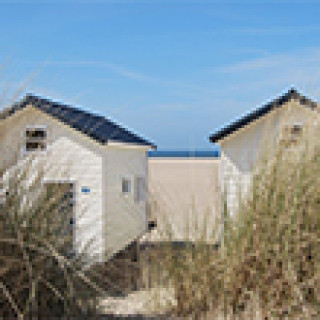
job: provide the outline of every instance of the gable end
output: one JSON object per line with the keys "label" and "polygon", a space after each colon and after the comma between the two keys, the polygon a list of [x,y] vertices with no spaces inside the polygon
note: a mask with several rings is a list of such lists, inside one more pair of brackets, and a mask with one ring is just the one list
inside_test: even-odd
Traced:
{"label": "gable end", "polygon": [[34,95],[28,94],[22,100],[11,107],[2,111],[0,114],[0,120],[4,120],[8,118],[12,115],[30,105],[40,110],[72,128],[86,135],[101,144],[105,144],[112,140],[122,143],[145,146],[156,148],[155,144],[143,138],[137,134],[121,126],[107,118],[84,111],[74,107],[56,102],[40,97]]}
{"label": "gable end", "polygon": [[219,130],[212,134],[209,138],[210,142],[215,143],[225,138],[231,134],[248,125],[252,122],[266,115],[271,111],[277,108],[281,107],[291,100],[297,100],[302,105],[308,107],[312,109],[317,109],[317,103],[306,97],[300,94],[297,90],[293,88],[283,95],[276,99],[253,111]]}

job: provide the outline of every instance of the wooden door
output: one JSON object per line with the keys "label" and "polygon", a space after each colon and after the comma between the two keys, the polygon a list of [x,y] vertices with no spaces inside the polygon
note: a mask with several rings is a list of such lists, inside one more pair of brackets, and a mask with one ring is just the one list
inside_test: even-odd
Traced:
{"label": "wooden door", "polygon": [[54,216],[54,222],[56,231],[59,235],[61,242],[64,247],[66,253],[69,255],[74,253],[75,222],[75,210],[74,183],[70,182],[46,182],[45,184],[47,196],[51,199],[53,209],[51,214],[55,215]]}

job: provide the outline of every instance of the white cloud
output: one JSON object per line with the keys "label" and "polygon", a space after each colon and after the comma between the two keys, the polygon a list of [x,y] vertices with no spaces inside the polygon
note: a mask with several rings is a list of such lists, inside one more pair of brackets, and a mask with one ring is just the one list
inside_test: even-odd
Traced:
{"label": "white cloud", "polygon": [[301,68],[306,67],[319,67],[315,64],[320,63],[320,48],[308,48],[300,51],[275,54],[267,54],[262,57],[252,59],[234,63],[218,68],[218,71],[225,73],[259,71],[272,68],[279,67],[281,68],[286,67],[297,67]]}
{"label": "white cloud", "polygon": [[87,67],[106,68],[112,71],[129,79],[131,79],[146,82],[153,82],[157,81],[153,78],[138,72],[129,69],[121,65],[102,61],[79,60],[54,60],[50,61],[44,61],[40,62],[32,61],[28,61],[28,63],[37,64],[48,66],[53,65],[69,67]]}
{"label": "white cloud", "polygon": [[180,92],[182,96],[189,97],[193,97],[202,94],[209,93],[207,92],[212,90],[207,88],[203,86],[192,83],[185,82],[178,79],[171,79],[154,76],[147,75],[143,73],[129,68],[123,65],[109,62],[105,61],[83,60],[52,60],[48,61],[22,61],[22,63],[26,63],[38,66],[41,66],[41,68],[45,68],[47,66],[59,66],[64,68],[69,67],[80,67],[103,68],[110,70],[110,71],[127,79],[145,83],[148,84],[167,87],[171,92],[179,93]]}

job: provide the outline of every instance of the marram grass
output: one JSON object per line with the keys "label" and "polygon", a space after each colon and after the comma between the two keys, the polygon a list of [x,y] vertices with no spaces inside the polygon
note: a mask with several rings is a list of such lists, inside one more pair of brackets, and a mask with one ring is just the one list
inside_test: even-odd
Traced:
{"label": "marram grass", "polygon": [[[172,247],[166,250],[164,272],[169,274],[170,284],[175,289],[176,303],[171,314],[195,318],[213,319],[221,317],[227,319],[319,319],[320,315],[320,145],[317,138],[319,135],[301,137],[301,142],[293,146],[278,145],[260,161],[253,173],[250,188],[246,195],[239,197],[238,213],[231,219],[228,215],[227,206],[224,206],[224,231],[219,248],[202,242],[187,243],[186,247],[178,252]],[[172,234],[168,226],[168,235]]]}
{"label": "marram grass", "polygon": [[92,276],[87,270],[87,250],[74,254],[73,249],[73,235],[68,231],[70,227],[70,217],[67,216],[69,201],[61,187],[44,188],[43,179],[45,173],[40,165],[34,170],[34,157],[31,156],[2,174],[2,203],[0,207],[0,319],[93,319],[97,317],[97,296],[103,292],[92,280]]}

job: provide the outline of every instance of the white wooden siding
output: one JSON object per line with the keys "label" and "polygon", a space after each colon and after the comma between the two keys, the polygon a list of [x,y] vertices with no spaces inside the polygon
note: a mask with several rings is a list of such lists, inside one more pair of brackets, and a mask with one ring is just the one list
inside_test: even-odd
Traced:
{"label": "white wooden siding", "polygon": [[231,215],[236,214],[239,198],[240,196],[244,196],[250,186],[252,177],[252,172],[259,164],[262,158],[272,157],[275,144],[284,125],[292,125],[300,121],[305,126],[310,124],[319,117],[318,113],[305,107],[300,105],[298,101],[292,100],[280,108],[273,111],[249,125],[232,134],[221,141],[222,157],[222,166],[223,184],[222,189],[226,189],[229,210]]}
{"label": "white wooden siding", "polygon": [[[92,255],[96,255],[95,261],[102,260],[104,251],[102,208],[102,172],[103,154],[101,148],[88,138],[83,135],[64,125],[59,121],[32,107],[26,109],[18,112],[10,118],[2,122],[0,126],[0,138],[1,164],[2,168],[13,164],[23,147],[24,142],[23,138],[25,127],[29,125],[45,125],[47,129],[48,152],[44,153],[40,153],[42,159],[46,159],[47,169],[44,179],[51,181],[70,181],[75,182],[76,192],[75,196],[76,224],[76,246],[79,251],[90,240],[94,238],[90,251]],[[86,194],[81,192],[83,186],[90,188],[90,193]]]}
{"label": "white wooden siding", "polygon": [[148,164],[149,170],[149,197],[151,214],[151,218],[157,220],[157,227],[144,238],[144,241],[168,241],[171,232],[171,240],[180,241],[193,241],[201,236],[207,241],[213,241],[213,231],[217,224],[217,220],[220,216],[220,160],[207,158],[176,158],[172,157],[164,158],[149,158]]}
{"label": "white wooden siding", "polygon": [[[106,154],[104,166],[104,181],[105,187],[104,191],[105,221],[104,221],[106,255],[110,256],[146,232],[147,225],[146,204],[146,200],[139,202],[135,202],[135,185],[136,177],[142,177],[147,182],[147,148],[131,147],[127,147],[123,144],[106,147]],[[122,194],[122,177],[131,179],[131,190],[130,194]]]}

